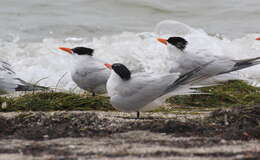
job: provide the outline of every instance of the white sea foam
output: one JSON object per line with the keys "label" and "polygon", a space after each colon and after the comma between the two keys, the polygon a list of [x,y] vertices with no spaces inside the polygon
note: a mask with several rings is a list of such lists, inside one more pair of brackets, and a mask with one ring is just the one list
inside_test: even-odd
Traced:
{"label": "white sea foam", "polygon": [[[73,55],[66,54],[62,51],[58,50],[58,47],[70,47],[83,46],[90,47],[95,49],[95,56],[109,63],[120,62],[126,64],[132,71],[146,71],[154,74],[159,73],[164,73],[168,72],[171,66],[171,60],[169,62],[166,47],[157,41],[156,38],[167,35],[182,36],[186,38],[189,42],[189,47],[186,49],[193,52],[205,49],[213,54],[220,55],[224,55],[234,59],[250,58],[260,56],[260,41],[256,41],[255,38],[259,36],[259,34],[249,34],[240,38],[231,40],[225,37],[216,35],[209,35],[201,29],[195,29],[185,24],[174,21],[164,21],[155,26],[155,32],[136,33],[126,32],[111,36],[105,36],[98,38],[89,39],[84,37],[68,37],[64,40],[60,40],[51,38],[46,38],[39,42],[19,42],[18,37],[11,41],[0,40],[0,57],[9,61],[12,65],[18,76],[30,82],[35,82],[43,78],[46,78],[39,82],[39,84],[54,87],[58,84],[58,88],[71,89],[75,88],[76,86],[72,81],[70,77],[70,70],[73,65]],[[237,74],[247,80],[260,82],[260,65],[242,71]]]}

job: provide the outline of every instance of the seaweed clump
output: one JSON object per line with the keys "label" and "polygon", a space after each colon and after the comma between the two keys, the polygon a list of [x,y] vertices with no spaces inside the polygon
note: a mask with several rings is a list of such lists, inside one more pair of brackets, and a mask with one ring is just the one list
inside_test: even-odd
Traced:
{"label": "seaweed clump", "polygon": [[11,114],[6,114],[0,115],[0,138],[44,139],[49,139],[61,137],[82,137],[107,136],[118,133],[125,133],[131,131],[147,131],[157,133],[164,133],[176,136],[185,137],[213,137],[219,140],[223,139],[228,140],[241,140],[260,139],[260,105],[256,105],[251,107],[234,107],[230,109],[222,109],[212,112],[210,116],[203,118],[180,120],[176,119],[147,117],[139,120],[134,119],[130,121],[129,117],[119,117],[112,114],[108,113],[109,116],[105,116],[104,112],[100,113],[92,112],[67,112],[63,111],[51,112],[26,112]]}
{"label": "seaweed clump", "polygon": [[37,93],[32,93],[26,94],[22,96],[16,97],[2,97],[0,98],[0,102],[2,105],[0,108],[1,113],[2,112],[19,111],[48,111],[65,110],[69,111],[70,110],[78,110],[82,111],[93,110],[107,111],[114,110],[114,109],[109,102],[109,98],[108,97],[100,96],[94,96],[96,97],[91,96],[81,95],[72,93],[58,92],[39,92]]}
{"label": "seaweed clump", "polygon": [[202,92],[207,94],[203,94],[199,95],[200,94],[191,95],[177,96],[169,98],[168,101],[171,104],[175,104],[183,106],[205,107],[231,107],[235,106],[244,105],[248,106],[253,105],[260,103],[260,88],[252,86],[243,81],[237,80],[232,80],[217,86],[207,87],[199,89]]}
{"label": "seaweed clump", "polygon": [[26,113],[21,113],[11,118],[7,118],[0,115],[0,127],[2,128],[0,131],[0,138],[11,138],[34,139],[44,139],[66,137],[78,137],[89,136],[106,135],[110,133],[104,129],[104,126],[109,126],[110,124],[108,120],[104,118],[105,119],[100,119],[95,113],[87,112],[53,112],[49,114],[45,112],[28,112]]}
{"label": "seaweed clump", "polygon": [[220,135],[226,139],[238,139],[242,140],[253,139],[260,139],[260,104],[249,107],[242,106],[238,107],[234,107],[230,109],[220,109],[215,111],[211,113],[211,115],[202,122],[208,126],[215,128],[215,132],[220,134]]}
{"label": "seaweed clump", "polygon": [[[167,121],[155,121],[151,124],[146,124],[144,123],[138,126],[142,126],[146,129],[151,129],[152,131],[173,134],[176,136],[186,136],[213,137],[221,139],[232,140],[241,140],[260,139],[260,104],[256,105],[250,106],[237,106],[235,107],[218,109],[210,113],[209,117],[192,119],[187,119],[183,122],[184,121],[173,120],[171,119]],[[132,124],[128,126],[133,126]]]}

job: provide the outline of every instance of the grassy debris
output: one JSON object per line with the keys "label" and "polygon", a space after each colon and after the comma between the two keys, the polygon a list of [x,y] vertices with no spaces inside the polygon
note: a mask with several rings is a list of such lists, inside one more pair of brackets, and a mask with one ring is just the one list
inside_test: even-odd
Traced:
{"label": "grassy debris", "polygon": [[[176,113],[176,114],[189,111],[193,114],[199,113],[205,109],[212,109],[224,107],[230,107],[243,105],[248,106],[254,105],[260,103],[260,88],[255,87],[251,86],[244,82],[235,80],[237,81],[230,81],[218,86],[202,88],[201,91],[210,94],[196,95],[176,96],[168,99],[169,104],[176,104],[183,107],[176,108],[171,105],[158,108],[152,112],[159,112]],[[45,111],[68,110],[99,110],[104,111],[115,110],[111,105],[108,97],[100,96],[96,96],[94,97],[85,95],[81,95],[72,93],[60,92],[38,92],[36,93],[29,93],[22,96],[16,97],[0,97],[0,112],[21,111]]]}
{"label": "grassy debris", "polygon": [[37,139],[67,137],[77,137],[98,135],[100,134],[107,135],[109,131],[106,131],[104,126],[108,126],[109,122],[105,119],[99,119],[95,113],[87,112],[76,112],[78,113],[71,112],[67,112],[61,111],[63,112],[51,112],[53,113],[45,112],[24,112],[19,114],[15,116],[10,119],[0,116],[0,128],[2,128],[0,131],[0,138],[7,136],[7,137],[12,138],[33,139]]}
{"label": "grassy debris", "polygon": [[245,82],[237,80],[233,80],[235,81],[230,81],[217,86],[202,88],[200,90],[205,93],[210,93],[208,94],[198,95],[194,95],[176,96],[168,99],[169,104],[175,104],[183,106],[205,107],[229,107],[242,105],[246,105],[248,106],[260,103],[260,88],[254,87],[250,85],[249,85]]}
{"label": "grassy debris", "polygon": [[220,134],[227,139],[240,139],[244,140],[249,139],[253,139],[255,138],[260,139],[260,105],[253,105],[255,106],[245,107],[247,106],[234,107],[230,109],[220,109],[215,111],[211,113],[211,115],[204,120],[203,119],[203,124],[206,126],[210,127],[214,127],[216,132],[215,134],[219,133]]}
{"label": "grassy debris", "polygon": [[233,107],[231,110],[223,109],[215,111],[208,117],[204,118],[182,120],[174,119],[153,117],[153,113],[147,117],[138,120],[136,119],[130,119],[131,115],[124,117],[115,116],[112,113],[110,117],[104,116],[104,113],[86,112],[66,112],[62,111],[50,112],[28,112],[16,113],[11,116],[0,115],[0,138],[44,139],[48,139],[60,137],[82,137],[105,136],[118,133],[133,131],[146,131],[158,133],[165,133],[173,135],[177,137],[213,137],[217,139],[236,140],[241,140],[260,139],[260,105],[249,107]]}
{"label": "grassy debris", "polygon": [[2,104],[0,107],[0,111],[2,112],[19,111],[45,111],[66,110],[98,110],[105,111],[114,110],[114,109],[109,102],[109,98],[108,97],[100,96],[94,96],[96,97],[91,96],[81,95],[72,93],[58,92],[40,92],[36,93],[32,93],[23,95],[23,96],[7,98],[9,97],[0,97],[0,103]]}

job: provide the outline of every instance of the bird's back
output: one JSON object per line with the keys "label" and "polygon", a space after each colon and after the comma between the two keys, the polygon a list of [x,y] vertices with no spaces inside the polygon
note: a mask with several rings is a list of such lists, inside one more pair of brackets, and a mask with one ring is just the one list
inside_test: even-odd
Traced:
{"label": "bird's back", "polygon": [[201,51],[200,53],[196,53],[184,52],[182,56],[179,57],[176,61],[176,62],[178,65],[173,68],[171,68],[170,72],[179,72],[182,74],[186,73],[186,72],[202,65],[208,63],[212,62],[212,63],[204,68],[201,72],[202,73],[204,73],[210,76],[212,75],[216,75],[218,73],[223,72],[227,70],[232,67],[235,63],[230,59],[226,57],[223,57],[217,56],[205,51]]}
{"label": "bird's back", "polygon": [[17,79],[15,72],[11,69],[11,65],[8,63],[2,60],[0,60],[0,89],[2,93],[12,91],[14,91],[18,84],[20,84],[20,83]]}
{"label": "bird's back", "polygon": [[129,112],[137,111],[142,110],[142,106],[143,107],[151,102],[157,98],[164,93],[164,92],[170,84],[172,82],[176,79],[177,79],[177,75],[173,74],[166,75],[162,76],[152,76],[149,74],[144,73],[146,74],[133,74],[133,75],[130,80],[126,81],[123,80],[119,78],[111,79],[108,80],[108,84],[107,85],[108,89],[108,93],[111,97],[111,102],[113,106],[122,111]]}

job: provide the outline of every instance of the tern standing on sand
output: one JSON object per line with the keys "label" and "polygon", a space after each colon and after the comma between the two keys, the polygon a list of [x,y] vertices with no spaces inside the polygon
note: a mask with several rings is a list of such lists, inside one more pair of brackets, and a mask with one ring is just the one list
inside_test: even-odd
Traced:
{"label": "tern standing on sand", "polygon": [[119,110],[125,112],[137,112],[137,116],[139,119],[139,112],[141,111],[154,109],[156,107],[160,106],[165,100],[167,98],[174,95],[189,94],[194,94],[194,90],[191,89],[193,80],[202,78],[199,73],[204,67],[210,64],[205,64],[190,71],[184,74],[175,73],[163,75],[155,75],[147,73],[138,73],[132,74],[130,70],[124,65],[119,63],[112,64],[114,65],[105,64],[108,68],[112,70],[111,74],[107,82],[107,90],[110,97],[110,101],[113,106]]}

